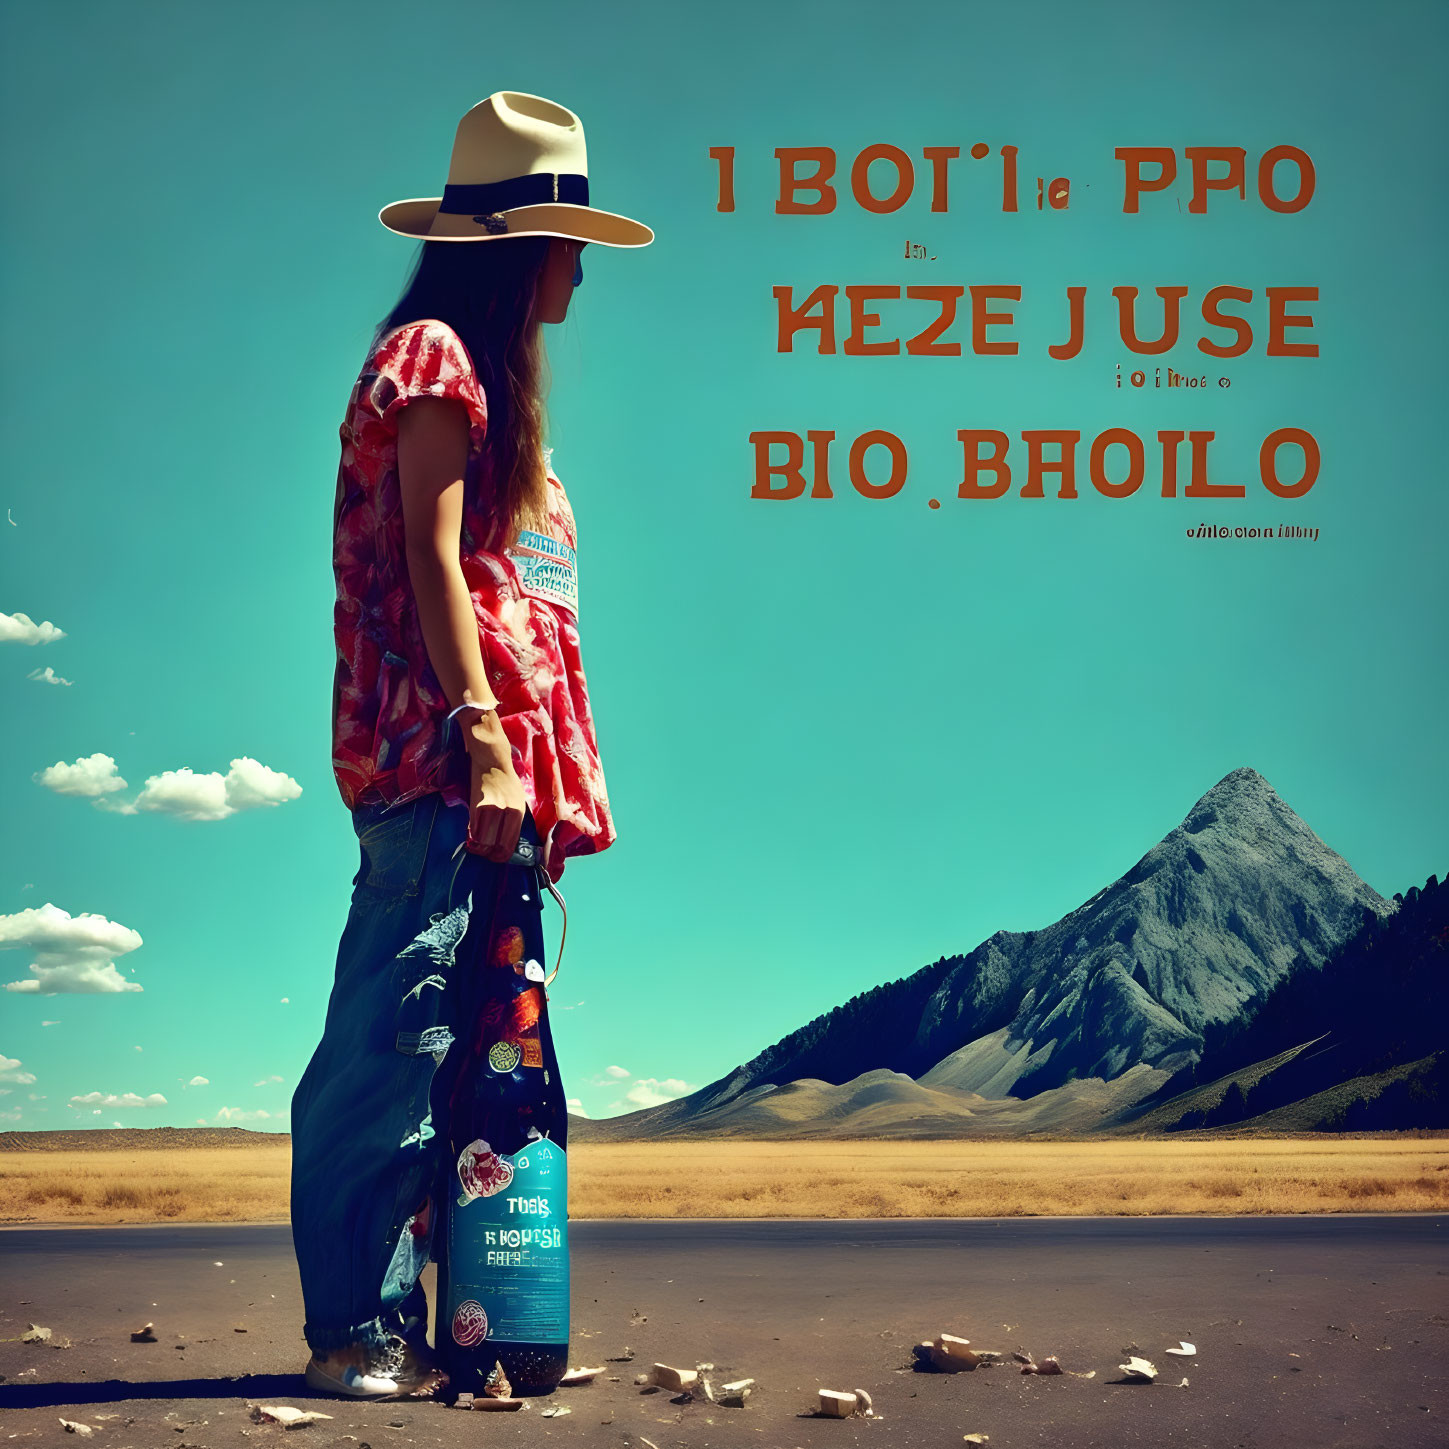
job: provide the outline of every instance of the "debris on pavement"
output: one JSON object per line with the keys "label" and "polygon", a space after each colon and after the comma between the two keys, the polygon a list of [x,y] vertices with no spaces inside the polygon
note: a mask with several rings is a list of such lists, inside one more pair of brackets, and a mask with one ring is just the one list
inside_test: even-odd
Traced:
{"label": "debris on pavement", "polygon": [[971,1348],[969,1339],[942,1332],[935,1340],[936,1346],[953,1358],[958,1359],[973,1368],[979,1365],[981,1357]]}
{"label": "debris on pavement", "polygon": [[963,1436],[963,1442],[967,1444],[976,1445],[982,1445],[989,1441],[989,1435],[982,1433],[969,1433]]}
{"label": "debris on pavement", "polygon": [[966,1367],[962,1361],[955,1360],[933,1341],[923,1341],[913,1346],[912,1352],[917,1366],[944,1372],[953,1372]]}
{"label": "debris on pavement", "polygon": [[1088,1379],[1095,1378],[1096,1371],[1077,1371],[1064,1369],[1055,1355],[1045,1357],[1039,1362],[1029,1362],[1020,1370],[1024,1374],[1055,1375],[1068,1375]]}
{"label": "debris on pavement", "polygon": [[41,1326],[31,1322],[26,1332],[21,1335],[21,1341],[27,1343],[42,1343],[49,1342],[52,1337],[52,1328]]}
{"label": "debris on pavement", "polygon": [[1119,1368],[1129,1380],[1149,1382],[1154,1381],[1158,1371],[1155,1365],[1150,1361],[1137,1356],[1131,1356],[1126,1364],[1119,1364]]}
{"label": "debris on pavement", "polygon": [[561,1386],[571,1386],[588,1384],[599,1374],[603,1372],[603,1366],[595,1368],[581,1367],[569,1370],[559,1381]]}
{"label": "debris on pavement", "polygon": [[82,1422],[72,1421],[60,1417],[59,1421],[65,1432],[85,1436],[91,1435],[94,1431],[91,1426]]}
{"label": "debris on pavement", "polygon": [[474,1406],[474,1395],[470,1392],[460,1392],[457,1396],[453,1404],[453,1408],[460,1410],[472,1410]]}
{"label": "debris on pavement", "polygon": [[[148,1322],[130,1333],[130,1341],[141,1343],[158,1342],[154,1329],[154,1323]],[[179,1348],[185,1345],[178,1345]]]}
{"label": "debris on pavement", "polygon": [[[972,1348],[968,1339],[947,1333],[941,1333],[933,1340],[923,1341],[912,1348],[916,1366],[943,1372],[956,1372],[967,1369],[974,1369],[982,1363],[998,1361],[1002,1355],[994,1351],[977,1350]],[[1022,1361],[1030,1361],[1028,1356]]]}
{"label": "debris on pavement", "polygon": [[1184,1340],[1179,1342],[1179,1346],[1174,1348],[1168,1348],[1163,1351],[1168,1354],[1182,1356],[1193,1356],[1196,1352],[1195,1346]]}
{"label": "debris on pavement", "polygon": [[725,1407],[743,1408],[755,1383],[753,1377],[727,1383],[722,1385],[719,1391],[718,1403]]}
{"label": "debris on pavement", "polygon": [[620,1354],[610,1357],[606,1362],[627,1362],[632,1360],[635,1356],[635,1351],[632,1347],[626,1346],[622,1349]]}
{"label": "debris on pavement", "polygon": [[693,1369],[680,1369],[656,1362],[647,1381],[658,1387],[678,1391],[691,1388],[698,1382],[698,1372]]}
{"label": "debris on pavement", "polygon": [[542,1411],[541,1417],[558,1417],[572,1413],[572,1408],[564,1405],[554,1405]]}
{"label": "debris on pavement", "polygon": [[250,1406],[250,1416],[253,1422],[261,1424],[272,1423],[279,1424],[289,1430],[306,1426],[318,1421],[330,1420],[335,1416],[315,1411],[304,1411],[293,1406],[279,1405],[255,1405]]}
{"label": "debris on pavement", "polygon": [[833,1391],[822,1388],[819,1392],[819,1400],[816,1412],[819,1417],[846,1418],[851,1416],[856,1412],[858,1401],[855,1393]]}

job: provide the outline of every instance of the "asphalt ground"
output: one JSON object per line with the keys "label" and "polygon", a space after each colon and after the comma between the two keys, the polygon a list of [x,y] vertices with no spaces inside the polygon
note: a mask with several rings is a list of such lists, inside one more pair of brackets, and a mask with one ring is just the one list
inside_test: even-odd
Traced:
{"label": "asphalt ground", "polygon": [[[965,1433],[989,1434],[988,1449],[1168,1449],[1441,1449],[1449,1440],[1449,1216],[1418,1215],[750,1221],[620,1220],[572,1222],[572,1363],[606,1368],[592,1384],[537,1398],[515,1414],[464,1413],[438,1401],[360,1402],[320,1398],[303,1385],[302,1304],[286,1225],[13,1229],[0,1233],[0,1438],[6,1444],[78,1444],[59,1419],[91,1425],[94,1449],[207,1449],[274,1442],[344,1449],[546,1443],[614,1449],[871,1445],[896,1449],[962,1444]],[[910,1346],[945,1330],[1007,1355],[1018,1349],[1094,1378],[1028,1375],[1013,1361],[949,1375],[916,1371]],[[683,1368],[711,1362],[713,1383],[750,1376],[757,1384],[743,1409],[641,1392],[632,1379],[657,1360]],[[869,1391],[877,1417],[834,1420],[807,1417],[820,1388]],[[334,1415],[294,1433],[252,1421],[250,1404],[284,1404]],[[1129,1349],[1159,1365],[1155,1383],[1125,1383],[1118,1368]],[[18,1341],[31,1322],[53,1329],[49,1345]],[[130,1330],[152,1320],[159,1342],[132,1344]],[[1198,1352],[1188,1359],[1162,1352],[1185,1338]]]}

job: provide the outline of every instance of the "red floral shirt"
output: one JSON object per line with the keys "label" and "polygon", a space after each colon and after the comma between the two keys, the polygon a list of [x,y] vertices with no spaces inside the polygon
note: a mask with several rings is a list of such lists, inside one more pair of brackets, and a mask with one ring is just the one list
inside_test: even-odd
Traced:
{"label": "red floral shirt", "polygon": [[582,667],[577,622],[576,535],[573,515],[563,486],[546,462],[551,511],[547,533],[524,531],[509,552],[490,552],[494,520],[476,507],[488,409],[466,348],[455,331],[437,319],[406,324],[386,336],[357,378],[340,431],[342,449],[334,510],[335,638],[337,654],[333,706],[333,769],[344,804],[402,803],[438,789],[449,804],[468,803],[468,757],[424,644],[406,565],[396,446],[398,413],[409,399],[425,395],[461,399],[471,422],[459,560],[472,598],[487,677],[499,701],[499,713],[554,880],[562,874],[565,856],[601,851],[616,839]]}

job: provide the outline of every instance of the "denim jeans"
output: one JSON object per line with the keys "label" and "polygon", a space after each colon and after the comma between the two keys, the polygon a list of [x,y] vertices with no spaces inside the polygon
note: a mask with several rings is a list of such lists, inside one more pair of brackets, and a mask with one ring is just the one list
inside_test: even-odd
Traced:
{"label": "denim jeans", "polygon": [[[538,875],[529,865],[496,863],[463,848],[469,819],[465,805],[446,805],[437,791],[400,806],[372,805],[352,812],[361,854],[321,1039],[292,1097],[291,1222],[304,1299],[306,1343],[318,1354],[354,1343],[381,1346],[395,1333],[416,1342],[425,1338],[429,1312],[419,1277],[433,1247],[439,1177],[446,1151],[449,1047],[468,1036],[456,1014],[464,983],[487,944],[489,924],[506,890],[514,893],[510,911],[542,909]],[[527,812],[519,838],[539,844],[535,822]]]}

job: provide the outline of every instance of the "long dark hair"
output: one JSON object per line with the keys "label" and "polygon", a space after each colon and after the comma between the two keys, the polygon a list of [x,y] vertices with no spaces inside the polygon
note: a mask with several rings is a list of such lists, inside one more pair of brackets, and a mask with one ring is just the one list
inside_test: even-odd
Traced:
{"label": "long dark hair", "polygon": [[475,243],[422,240],[399,299],[375,330],[369,349],[369,359],[386,334],[398,326],[424,318],[448,323],[467,348],[488,407],[483,484],[489,491],[483,502],[500,528],[503,548],[515,543],[520,528],[546,526],[548,492],[542,446],[547,420],[545,404],[547,360],[535,304],[538,281],[552,238],[520,236]]}

